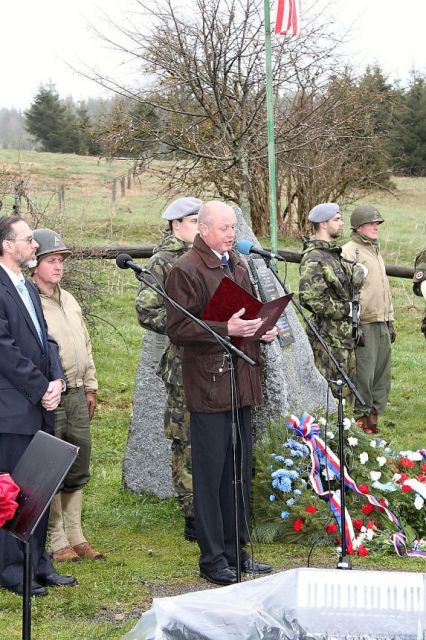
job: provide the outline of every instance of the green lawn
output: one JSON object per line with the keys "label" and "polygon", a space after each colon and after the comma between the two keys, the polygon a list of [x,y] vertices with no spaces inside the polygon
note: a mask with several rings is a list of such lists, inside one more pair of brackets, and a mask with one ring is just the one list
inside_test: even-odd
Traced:
{"label": "green lawn", "polygon": [[[111,260],[102,264],[100,282],[102,301],[94,312],[109,322],[97,321],[93,336],[95,358],[100,381],[99,404],[93,423],[92,479],[87,488],[84,510],[85,531],[94,545],[107,555],[106,561],[63,565],[58,570],[78,576],[79,584],[76,588],[50,590],[48,597],[33,600],[33,640],[97,640],[119,638],[134,625],[143,610],[148,609],[153,594],[164,593],[174,586],[182,590],[205,585],[197,576],[197,546],[182,539],[183,519],[173,500],[162,501],[148,495],[140,497],[128,494],[122,489],[122,463],[131,411],[133,386],[143,333],[137,324],[133,309],[136,284],[132,273],[118,271]],[[116,214],[111,211],[108,180],[126,172],[125,162],[108,165],[89,158],[22,151],[20,159],[23,170],[30,170],[35,191],[46,192],[56,183],[66,183],[66,211],[61,222],[66,230],[66,241],[80,244],[152,243],[157,239],[161,225],[158,218],[165,201],[158,194],[158,182],[150,175],[142,175],[123,199],[118,197]],[[412,295],[410,282],[394,279],[392,283],[397,314],[398,338],[394,348],[393,386],[388,408],[384,416],[382,434],[397,448],[418,448],[426,445],[425,430],[424,367],[425,341],[419,330],[423,302]],[[383,251],[387,262],[412,265],[415,253],[425,242],[426,180],[398,179],[398,198],[388,195],[374,199],[386,220],[382,235]],[[278,569],[306,566],[309,548],[275,543],[256,545],[256,557],[270,562]],[[21,598],[3,590],[0,594],[0,638],[21,638]],[[383,557],[354,558],[354,567],[362,568],[424,571],[424,561],[387,555]],[[331,549],[316,548],[311,556],[311,566],[335,567],[337,557]],[[18,152],[0,151],[0,165],[17,165]],[[297,266],[289,265],[289,281],[293,289],[297,284]],[[290,240],[280,245],[300,249],[300,241]],[[87,268],[97,268],[97,262],[87,261]]]}

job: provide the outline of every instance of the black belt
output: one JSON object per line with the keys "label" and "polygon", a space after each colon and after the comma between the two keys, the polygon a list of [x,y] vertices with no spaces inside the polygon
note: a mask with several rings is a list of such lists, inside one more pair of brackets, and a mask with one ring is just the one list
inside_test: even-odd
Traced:
{"label": "black belt", "polygon": [[83,387],[79,386],[81,387],[71,387],[67,385],[66,389],[62,394],[62,395],[66,395],[76,393]]}

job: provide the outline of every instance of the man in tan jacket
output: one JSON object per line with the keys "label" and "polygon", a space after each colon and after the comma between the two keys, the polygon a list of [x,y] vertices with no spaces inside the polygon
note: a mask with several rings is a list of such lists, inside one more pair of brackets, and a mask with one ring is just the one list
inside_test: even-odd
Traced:
{"label": "man in tan jacket", "polygon": [[71,253],[64,244],[59,234],[49,229],[36,229],[33,236],[39,244],[36,254],[37,264],[32,274],[33,281],[38,287],[49,333],[57,342],[67,385],[55,415],[55,435],[79,447],[79,454],[66,477],[62,489],[55,497],[51,506],[48,530],[51,554],[55,561],[78,561],[82,559],[99,559],[105,557],[88,543],[82,531],[81,521],[82,499],[82,490],[90,478],[89,464],[91,447],[90,422],[96,407],[96,394],[98,386],[90,339],[79,304],[71,294],[59,287],[63,274],[63,262]]}
{"label": "man in tan jacket", "polygon": [[378,241],[379,227],[385,220],[373,205],[362,205],[355,208],[351,216],[350,222],[353,230],[351,240],[342,247],[342,254],[344,258],[361,263],[365,270],[365,278],[360,295],[360,339],[356,348],[356,385],[366,404],[364,407],[355,401],[354,414],[358,424],[366,432],[372,434],[378,431],[378,417],[386,407],[391,385],[391,344],[395,341],[396,335],[393,324],[394,313],[389,282],[386,275],[385,264],[380,254]]}

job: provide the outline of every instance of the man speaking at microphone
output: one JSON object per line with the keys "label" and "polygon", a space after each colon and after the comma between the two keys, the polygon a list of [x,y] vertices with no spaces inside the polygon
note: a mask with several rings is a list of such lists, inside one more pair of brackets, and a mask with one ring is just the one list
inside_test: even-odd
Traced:
{"label": "man speaking at microphone", "polygon": [[[226,585],[236,583],[235,531],[231,429],[232,425],[232,407],[229,360],[226,351],[213,337],[180,311],[167,302],[167,334],[173,343],[183,347],[183,381],[186,400],[190,415],[195,524],[200,552],[200,576],[215,584]],[[222,279],[227,276],[249,292],[254,293],[246,267],[238,254],[233,249],[236,231],[236,217],[232,208],[223,202],[211,201],[203,204],[199,212],[198,223],[199,232],[194,241],[193,247],[174,264],[166,283],[167,294],[191,313],[201,318],[205,308]],[[239,524],[241,552],[240,560],[242,572],[264,574],[271,572],[270,565],[257,563],[243,549],[249,538],[250,506],[250,490],[252,467],[251,407],[262,402],[259,341],[255,340],[243,347],[248,356],[257,362],[256,366],[251,366],[240,359],[235,360],[237,421],[237,462],[241,475],[242,490],[240,495]],[[208,322],[212,329],[222,336],[251,338],[261,326],[261,319],[243,320],[245,309],[240,309],[226,322]],[[261,340],[268,343],[273,341],[278,332],[275,327],[262,336]]]}

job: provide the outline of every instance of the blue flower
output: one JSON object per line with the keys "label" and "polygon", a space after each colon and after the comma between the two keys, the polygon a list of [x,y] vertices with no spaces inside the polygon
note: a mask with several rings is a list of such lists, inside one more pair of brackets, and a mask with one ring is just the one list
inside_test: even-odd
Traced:
{"label": "blue flower", "polygon": [[288,467],[292,467],[294,464],[293,460],[289,459],[291,458],[286,458],[284,461],[285,465]]}
{"label": "blue flower", "polygon": [[272,493],[269,497],[270,502],[274,502],[276,500],[276,496],[273,494]]}
{"label": "blue flower", "polygon": [[284,462],[284,457],[280,455],[274,454],[272,454],[272,457],[276,460],[274,461],[280,462]]}
{"label": "blue flower", "polygon": [[287,519],[289,516],[290,515],[288,511],[282,511],[280,515],[281,518],[283,519]]}
{"label": "blue flower", "polygon": [[293,498],[291,498],[287,500],[286,504],[289,506],[293,506],[295,503],[295,499]]}
{"label": "blue flower", "polygon": [[295,489],[293,493],[294,493],[295,496],[300,496],[302,493],[303,492],[299,489]]}

